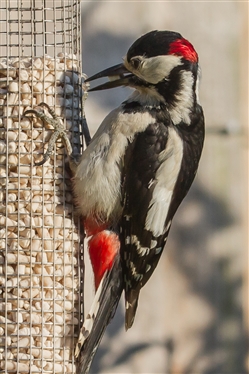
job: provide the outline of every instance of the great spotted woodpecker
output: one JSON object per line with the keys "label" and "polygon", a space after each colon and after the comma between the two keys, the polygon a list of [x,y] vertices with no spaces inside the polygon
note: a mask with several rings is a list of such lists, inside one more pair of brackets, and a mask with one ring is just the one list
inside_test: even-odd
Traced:
{"label": "great spotted woodpecker", "polygon": [[87,82],[106,76],[110,77],[110,81],[94,88],[89,91],[99,90],[121,86],[128,86],[136,89],[129,98],[107,115],[74,168],[74,187],[75,201],[84,220],[86,232],[90,236],[89,249],[95,275],[96,293],[92,307],[84,322],[76,349],[76,357],[81,352],[79,373],[87,372],[106,326],[114,313],[123,289],[125,294],[126,308],[125,325],[128,330],[133,324],[140,291],[151,276],[159,260],[166,242],[174,214],[188,191],[195,177],[203,146],[204,136],[204,118],[198,95],[199,70],[198,56],[193,46],[178,33],[169,31],[151,31],[135,41],[126,54],[123,63],[105,70],[87,79]]}

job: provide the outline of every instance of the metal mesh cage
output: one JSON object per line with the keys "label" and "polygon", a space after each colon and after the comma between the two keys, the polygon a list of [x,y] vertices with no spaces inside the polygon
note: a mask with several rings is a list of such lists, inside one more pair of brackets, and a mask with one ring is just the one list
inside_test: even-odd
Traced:
{"label": "metal mesh cage", "polygon": [[55,112],[66,128],[74,148],[79,152],[82,147],[81,133],[82,111],[80,20],[80,0],[0,0],[0,47],[1,51],[0,64],[0,373],[73,373],[77,371],[73,353],[82,314],[82,307],[80,300],[83,267],[81,263],[83,250],[79,227],[79,221],[75,215],[72,198],[71,176],[62,142],[57,142],[52,157],[42,166],[36,165],[46,150],[46,144],[53,131],[40,120],[23,116],[24,111],[34,108],[42,102],[47,103]]}

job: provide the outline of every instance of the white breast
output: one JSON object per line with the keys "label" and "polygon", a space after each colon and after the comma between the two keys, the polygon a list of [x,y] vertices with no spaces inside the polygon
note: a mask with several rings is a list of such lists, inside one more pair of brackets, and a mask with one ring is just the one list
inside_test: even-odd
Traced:
{"label": "white breast", "polygon": [[74,179],[74,191],[76,198],[76,203],[81,214],[85,217],[96,216],[103,221],[113,221],[117,219],[121,213],[121,172],[122,162],[128,142],[133,140],[135,133],[144,131],[147,126],[155,121],[153,117],[148,113],[123,113],[122,106],[111,112],[104,120],[94,136],[89,146],[83,153],[80,163],[77,168]]}

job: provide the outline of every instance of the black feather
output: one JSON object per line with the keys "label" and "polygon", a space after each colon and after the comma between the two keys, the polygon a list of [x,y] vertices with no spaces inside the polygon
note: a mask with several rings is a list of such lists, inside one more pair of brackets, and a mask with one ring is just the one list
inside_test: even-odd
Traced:
{"label": "black feather", "polygon": [[[154,115],[156,119],[156,123],[149,125],[143,133],[138,134],[134,141],[127,150],[125,161],[125,175],[123,188],[125,196],[124,207],[124,214],[121,223],[121,247],[123,271],[125,275],[124,284],[126,303],[126,329],[131,327],[133,322],[140,290],[146,283],[152,274],[159,260],[166,242],[174,214],[188,191],[194,179],[198,165],[203,145],[204,133],[204,120],[201,107],[197,105],[196,108],[197,113],[192,115],[190,126],[180,122],[179,126],[174,126],[167,115],[168,112],[164,110],[154,110]],[[173,192],[165,223],[165,232],[158,237],[154,237],[152,232],[145,229],[145,223],[155,185],[155,175],[161,163],[159,155],[167,146],[169,127],[173,127],[177,131],[183,142],[183,157],[180,171]],[[125,219],[128,215],[129,220]]]}
{"label": "black feather", "polygon": [[115,259],[111,271],[108,271],[103,282],[101,295],[99,301],[99,308],[94,321],[93,327],[88,337],[85,341],[81,349],[77,372],[77,374],[88,374],[92,361],[100,343],[105,330],[108,324],[109,324],[115,313],[123,290],[123,283],[122,268],[120,262],[120,258],[119,253]]}

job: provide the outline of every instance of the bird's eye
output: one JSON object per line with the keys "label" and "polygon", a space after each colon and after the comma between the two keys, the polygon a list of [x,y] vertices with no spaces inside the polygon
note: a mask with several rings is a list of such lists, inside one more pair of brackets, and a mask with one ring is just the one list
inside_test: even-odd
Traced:
{"label": "bird's eye", "polygon": [[131,63],[134,69],[138,69],[141,63],[141,60],[138,58],[133,58],[131,61]]}

